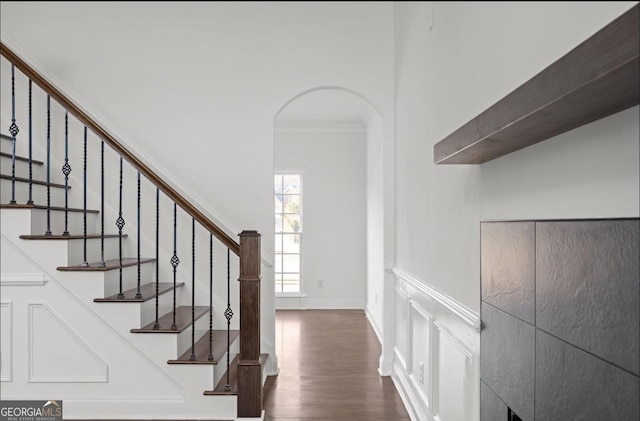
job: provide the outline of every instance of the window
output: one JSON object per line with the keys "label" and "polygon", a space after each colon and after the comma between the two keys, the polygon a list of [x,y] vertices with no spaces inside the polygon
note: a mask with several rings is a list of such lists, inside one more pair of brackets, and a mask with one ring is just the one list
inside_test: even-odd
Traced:
{"label": "window", "polygon": [[275,199],[275,289],[276,293],[300,293],[300,273],[302,228],[301,209],[302,198],[301,179],[301,173],[279,173],[274,175]]}

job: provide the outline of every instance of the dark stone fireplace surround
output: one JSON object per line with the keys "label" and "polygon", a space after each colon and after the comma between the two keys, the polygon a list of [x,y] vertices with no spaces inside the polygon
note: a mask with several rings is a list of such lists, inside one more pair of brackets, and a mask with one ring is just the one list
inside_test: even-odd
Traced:
{"label": "dark stone fireplace surround", "polygon": [[521,420],[525,421],[582,420],[640,420],[640,219],[618,219],[487,222],[481,223],[481,316],[483,328],[480,340],[480,421]]}

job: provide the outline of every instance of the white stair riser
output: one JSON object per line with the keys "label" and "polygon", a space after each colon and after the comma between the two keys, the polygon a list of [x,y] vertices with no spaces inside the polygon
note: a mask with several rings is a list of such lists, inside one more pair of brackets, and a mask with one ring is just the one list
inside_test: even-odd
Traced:
{"label": "white stair riser", "polygon": [[[15,177],[29,178],[29,163],[21,160],[15,160]],[[0,156],[0,174],[11,175],[12,160],[10,157]],[[32,164],[32,178],[38,180],[44,180],[46,177],[45,166],[43,165]]]}
{"label": "white stair riser", "polygon": [[[80,264],[84,262],[84,247],[82,239],[67,240],[67,260],[66,265],[71,266]],[[100,238],[87,239],[87,262],[97,262],[101,260],[101,255]],[[104,259],[107,260],[117,258],[118,254],[118,238],[105,238],[104,243]]]}
{"label": "white stair riser", "polygon": [[[156,311],[155,310],[155,298],[140,304],[140,323],[139,327],[143,327],[155,320]],[[172,310],[173,306],[173,291],[169,291],[159,296],[158,305],[158,315],[161,317]],[[182,301],[182,290],[185,288],[176,288],[176,301],[178,307]]]}
{"label": "white stair riser", "polygon": [[[180,356],[190,348],[192,343],[192,328],[191,326],[182,332],[178,334],[177,343],[177,350],[176,359]],[[201,338],[208,329],[209,328],[208,315],[205,315],[196,321],[195,326],[195,341],[197,342],[199,338]]]}
{"label": "white stair riser", "polygon": [[[36,235],[41,235],[45,233],[47,228],[47,218],[45,209],[31,209],[31,234]],[[68,231],[73,234],[83,234],[84,216],[82,212],[68,212]],[[50,226],[53,234],[63,234],[65,225],[64,223],[65,215],[64,211],[52,210],[50,213]],[[96,234],[100,233],[100,215],[96,213],[87,213],[87,234]],[[116,233],[113,224],[105,227],[106,233]],[[108,223],[105,220],[105,225]]]}
{"label": "white stair riser", "polygon": [[[105,297],[117,294],[119,291],[119,269],[114,269],[116,270],[104,271],[104,277]],[[137,265],[122,268],[123,291],[124,291],[137,287],[138,269]],[[142,264],[140,266],[140,273],[141,285],[155,281],[155,262]]]}
{"label": "white stair riser", "polygon": [[[214,366],[214,383],[216,386],[226,373],[227,369],[227,353],[225,353],[220,360],[217,365]],[[229,363],[234,359],[235,355],[239,353],[239,335],[235,341],[231,342],[229,356],[230,356]]]}
{"label": "white stair riser", "polygon": [[[47,205],[47,185],[32,184],[32,199],[35,204]],[[18,204],[26,204],[29,198],[28,183],[15,181],[15,199]],[[12,197],[12,181],[9,179],[0,179],[0,202],[5,204],[10,202]],[[51,206],[64,206],[65,202],[65,192],[63,188],[50,187],[50,202]],[[79,198],[74,197],[69,189],[69,207],[76,205],[75,201]],[[83,199],[80,197],[80,201]]]}

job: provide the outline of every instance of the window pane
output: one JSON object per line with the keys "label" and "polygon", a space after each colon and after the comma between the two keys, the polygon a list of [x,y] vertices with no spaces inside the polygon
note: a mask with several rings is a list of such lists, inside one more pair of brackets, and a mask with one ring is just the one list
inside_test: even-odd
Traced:
{"label": "window pane", "polygon": [[283,211],[283,203],[282,205],[283,200],[283,196],[281,195],[276,194],[275,196],[274,205],[275,209],[275,213],[282,213]]}
{"label": "window pane", "polygon": [[276,254],[275,257],[275,273],[279,273],[282,272],[282,255],[280,254]]}
{"label": "window pane", "polygon": [[278,253],[282,252],[283,245],[282,241],[283,237],[281,234],[276,234],[275,237],[275,252]]}
{"label": "window pane", "polygon": [[283,292],[283,288],[282,275],[280,274],[276,274],[275,277],[275,292]]}
{"label": "window pane", "polygon": [[281,214],[276,214],[275,217],[275,232],[281,232],[283,231],[282,216]]}
{"label": "window pane", "polygon": [[300,219],[300,215],[283,215],[283,222],[282,231],[287,232],[301,232],[302,230]]}
{"label": "window pane", "polygon": [[275,193],[278,194],[282,194],[283,190],[283,184],[282,175],[275,175],[274,178],[274,183]]}
{"label": "window pane", "polygon": [[[290,235],[281,235],[282,239],[282,246],[280,251],[287,253],[300,253],[300,234],[292,234]],[[276,251],[278,251],[277,246],[276,244]]]}
{"label": "window pane", "polygon": [[289,175],[284,175],[283,178],[282,188],[283,188],[282,192],[288,194],[300,194],[300,174],[291,174]]}
{"label": "window pane", "polygon": [[300,195],[282,195],[282,201],[284,213],[299,214],[300,212]]}
{"label": "window pane", "polygon": [[300,292],[300,279],[299,274],[283,274],[282,291],[285,292]]}
{"label": "window pane", "polygon": [[[299,260],[300,262],[299,254],[294,254],[290,255],[282,255],[282,272],[291,272],[296,273],[300,271],[300,267]],[[276,272],[280,272],[277,269],[276,267]]]}

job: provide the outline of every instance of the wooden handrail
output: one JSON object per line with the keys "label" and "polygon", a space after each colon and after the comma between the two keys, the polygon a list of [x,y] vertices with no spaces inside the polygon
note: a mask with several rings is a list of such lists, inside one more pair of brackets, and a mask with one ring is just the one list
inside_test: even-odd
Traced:
{"label": "wooden handrail", "polygon": [[6,58],[49,95],[115,150],[119,154],[155,185],[165,194],[226,246],[235,254],[240,255],[240,244],[226,233],[162,178],[147,166],[132,152],[128,149],[102,126],[88,115],[85,111],[49,82],[0,40],[0,54]]}

